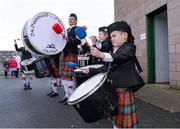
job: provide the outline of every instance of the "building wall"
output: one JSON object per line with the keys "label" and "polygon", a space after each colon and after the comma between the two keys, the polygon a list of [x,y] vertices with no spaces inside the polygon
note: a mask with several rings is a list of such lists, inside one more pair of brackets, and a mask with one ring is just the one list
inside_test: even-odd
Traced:
{"label": "building wall", "polygon": [[147,74],[148,68],[147,63],[147,38],[146,38],[142,40],[139,38],[143,35],[140,34],[143,34],[147,32],[146,21],[146,15],[156,10],[164,5],[167,5],[168,30],[169,61],[169,79],[171,87],[174,88],[180,89],[180,21],[180,0],[114,0],[114,4],[115,10],[114,9],[115,15],[115,21],[124,20],[125,20],[131,25],[132,31],[135,37],[135,43],[137,47],[137,52],[136,54],[140,63],[142,66],[144,71],[142,74],[143,78],[147,81],[148,76],[147,78],[148,72]]}

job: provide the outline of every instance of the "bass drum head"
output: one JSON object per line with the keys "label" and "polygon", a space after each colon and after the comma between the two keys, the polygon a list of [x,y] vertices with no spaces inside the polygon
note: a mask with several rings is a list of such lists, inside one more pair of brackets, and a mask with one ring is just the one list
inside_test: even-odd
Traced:
{"label": "bass drum head", "polygon": [[37,58],[31,58],[29,59],[28,59],[21,61],[21,65],[23,65],[23,66],[32,64],[36,59]]}
{"label": "bass drum head", "polygon": [[[53,14],[48,12],[43,12],[39,13],[27,21],[25,25],[24,26],[22,33],[22,40],[24,44],[24,45],[32,54],[43,55],[53,55],[57,54],[63,50],[66,44],[66,40],[63,37],[64,34],[66,37],[67,36],[67,32],[64,24],[61,20],[60,18]],[[59,33],[58,35],[52,28],[52,26],[56,23],[57,23],[62,27],[63,31],[60,35]]]}
{"label": "bass drum head", "polygon": [[80,87],[76,88],[70,96],[68,100],[68,104],[71,105],[73,105],[79,102],[80,102],[91,95],[92,94],[101,86],[102,86],[102,85],[106,79],[107,75],[108,74],[102,73],[100,73],[90,78],[79,86]]}
{"label": "bass drum head", "polygon": [[21,36],[22,42],[26,50],[30,52],[31,54],[39,56],[45,56],[43,54],[39,52],[35,49],[34,49],[29,40],[27,33],[27,25],[29,21],[29,19],[24,25],[23,29],[22,30]]}

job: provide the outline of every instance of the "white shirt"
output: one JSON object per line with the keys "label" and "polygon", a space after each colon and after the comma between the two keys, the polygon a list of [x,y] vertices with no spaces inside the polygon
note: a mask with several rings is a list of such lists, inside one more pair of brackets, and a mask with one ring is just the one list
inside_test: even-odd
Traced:
{"label": "white shirt", "polygon": [[[111,55],[109,54],[111,53],[103,53],[105,54],[105,58],[102,60],[105,62],[113,62],[113,59]],[[115,53],[116,52],[118,48],[114,48],[113,53]]]}

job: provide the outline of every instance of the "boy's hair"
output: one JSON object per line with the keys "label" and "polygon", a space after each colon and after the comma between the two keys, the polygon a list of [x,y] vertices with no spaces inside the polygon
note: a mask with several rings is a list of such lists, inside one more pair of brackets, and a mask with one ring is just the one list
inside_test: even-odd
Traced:
{"label": "boy's hair", "polygon": [[77,19],[77,15],[75,13],[71,13],[69,17],[74,17],[75,19],[76,21]]}

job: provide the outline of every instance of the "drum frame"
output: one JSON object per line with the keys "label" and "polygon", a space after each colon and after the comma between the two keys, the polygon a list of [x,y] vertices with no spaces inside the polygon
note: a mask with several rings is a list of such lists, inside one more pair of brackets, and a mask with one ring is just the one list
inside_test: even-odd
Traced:
{"label": "drum frame", "polygon": [[[92,90],[85,95],[84,95],[78,99],[74,101],[71,102],[70,103],[68,98],[68,103],[69,105],[73,105],[80,102],[85,99],[91,95],[101,86],[102,86],[102,85],[105,81],[108,75],[107,73],[104,73],[103,79],[98,83],[96,87],[92,88],[94,89]],[[79,87],[75,89],[75,90],[79,90],[77,89],[80,88],[81,84]],[[88,81],[92,78],[87,79],[89,80],[85,80]],[[98,75],[103,73],[101,73],[97,74]],[[73,96],[73,93],[72,94]],[[69,96],[69,98],[70,98],[70,97]],[[95,75],[95,76],[96,76],[96,75]]]}

